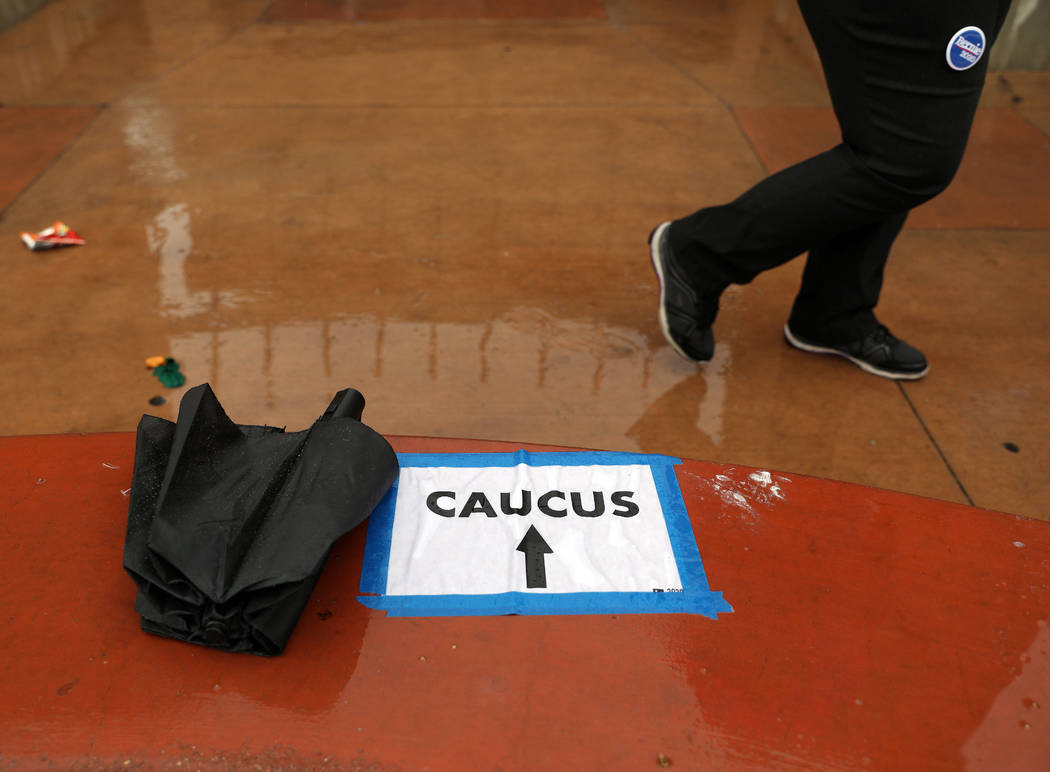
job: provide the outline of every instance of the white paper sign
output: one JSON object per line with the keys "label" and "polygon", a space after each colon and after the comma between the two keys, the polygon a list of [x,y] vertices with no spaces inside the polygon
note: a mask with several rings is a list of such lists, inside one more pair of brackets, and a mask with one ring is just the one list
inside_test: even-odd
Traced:
{"label": "white paper sign", "polygon": [[531,466],[521,464],[511,467],[462,468],[452,467],[412,467],[401,469],[390,548],[386,590],[390,595],[476,595],[517,591],[552,593],[681,591],[682,585],[650,466],[645,465]]}

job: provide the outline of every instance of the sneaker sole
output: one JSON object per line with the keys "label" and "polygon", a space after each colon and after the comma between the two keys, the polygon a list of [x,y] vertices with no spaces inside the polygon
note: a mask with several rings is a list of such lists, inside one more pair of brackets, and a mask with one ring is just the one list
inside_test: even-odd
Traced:
{"label": "sneaker sole", "polygon": [[684,359],[694,363],[708,361],[695,358],[683,350],[676,342],[671,335],[665,308],[665,280],[662,263],[660,259],[658,246],[661,238],[671,223],[667,221],[657,226],[651,234],[649,240],[651,261],[658,280],[660,289],[658,317],[662,333],[675,352]]}
{"label": "sneaker sole", "polygon": [[893,380],[919,380],[929,372],[929,366],[916,373],[902,373],[881,369],[866,362],[836,349],[803,342],[792,334],[787,323],[784,327],[784,337],[789,344],[798,349],[809,353],[828,354],[836,355],[846,359],[868,373]]}

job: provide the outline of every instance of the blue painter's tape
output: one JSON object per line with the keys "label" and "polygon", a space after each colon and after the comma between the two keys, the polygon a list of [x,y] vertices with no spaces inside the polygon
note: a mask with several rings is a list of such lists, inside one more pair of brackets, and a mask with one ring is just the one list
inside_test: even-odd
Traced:
{"label": "blue painter's tape", "polygon": [[724,599],[721,592],[708,591],[686,592],[675,593],[599,592],[557,594],[516,592],[488,595],[423,595],[401,596],[362,596],[357,599],[369,608],[387,611],[389,616],[486,616],[516,614],[536,615],[663,613],[685,613],[700,614],[716,620],[718,613],[732,612],[732,608]]}
{"label": "blue painter's tape", "polygon": [[652,468],[655,485],[664,513],[669,537],[684,589],[699,588],[707,590],[708,584],[685,504],[672,465],[659,465]]}
{"label": "blue painter's tape", "polygon": [[385,593],[386,589],[398,485],[397,480],[370,516],[366,542],[360,587],[361,592],[379,595]]}
{"label": "blue painter's tape", "polygon": [[511,467],[523,464],[535,466],[640,465],[675,465],[681,463],[680,459],[668,456],[648,454],[592,451],[564,452],[533,452],[519,450],[512,453],[397,454],[400,467]]}
{"label": "blue painter's tape", "polygon": [[644,465],[650,468],[664,515],[669,538],[682,583],[682,592],[503,593],[484,595],[421,595],[389,596],[386,591],[397,495],[397,483],[370,516],[364,560],[359,601],[367,607],[385,611],[391,616],[470,616],[524,614],[693,613],[716,619],[718,614],[734,611],[719,592],[710,591],[686,507],[673,469],[681,459],[660,455],[590,451],[570,452],[531,452],[520,450],[513,453],[397,454],[401,467],[511,467],[519,465],[550,466]]}

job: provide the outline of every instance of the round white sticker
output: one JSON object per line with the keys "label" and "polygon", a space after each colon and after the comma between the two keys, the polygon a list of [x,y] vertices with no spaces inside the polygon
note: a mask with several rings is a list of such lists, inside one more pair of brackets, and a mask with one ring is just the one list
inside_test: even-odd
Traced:
{"label": "round white sticker", "polygon": [[979,27],[969,26],[961,29],[952,36],[949,40],[946,52],[947,63],[953,69],[959,71],[967,70],[977,64],[983,54],[986,42],[984,33]]}

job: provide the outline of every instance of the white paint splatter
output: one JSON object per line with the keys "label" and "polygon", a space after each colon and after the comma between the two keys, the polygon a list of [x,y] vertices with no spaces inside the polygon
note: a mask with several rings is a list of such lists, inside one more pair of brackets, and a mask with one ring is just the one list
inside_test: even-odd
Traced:
{"label": "white paint splatter", "polygon": [[[788,482],[789,478],[774,475],[768,471],[760,470],[750,474],[744,480],[735,480],[728,474],[717,474],[709,482],[714,491],[724,503],[742,511],[737,517],[746,521],[749,525],[753,526],[759,521],[759,515],[755,510],[755,505],[769,508],[786,499],[780,484]],[[727,469],[730,474],[736,470]]]}
{"label": "white paint splatter", "polygon": [[727,504],[738,507],[753,516],[753,510],[744,494],[736,488],[736,485],[732,479],[726,475],[718,474],[712,482],[712,486],[721,499]]}
{"label": "white paint splatter", "polygon": [[[765,470],[761,470],[749,475],[749,479],[754,481],[766,489],[771,494],[778,499],[784,500],[784,496],[779,485],[774,481],[771,473]],[[786,478],[779,478],[783,481],[786,481]]]}
{"label": "white paint splatter", "polygon": [[1013,545],[1018,548],[1023,548],[1027,545],[1023,542],[1019,541],[1015,541],[1014,540]]}

